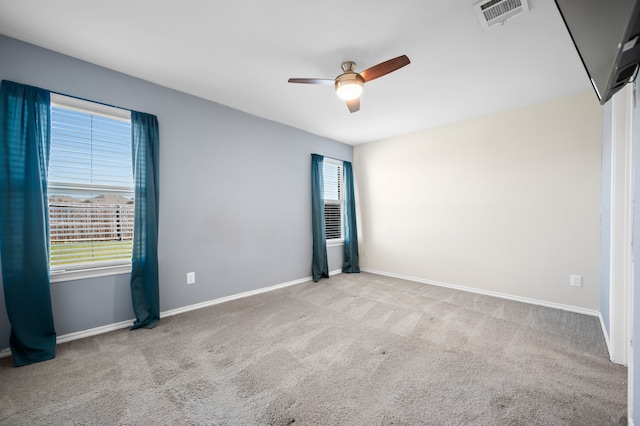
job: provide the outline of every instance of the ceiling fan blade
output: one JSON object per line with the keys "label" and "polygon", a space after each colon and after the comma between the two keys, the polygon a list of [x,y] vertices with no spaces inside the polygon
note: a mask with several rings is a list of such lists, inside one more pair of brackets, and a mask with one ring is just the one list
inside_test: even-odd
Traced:
{"label": "ceiling fan blade", "polygon": [[360,99],[359,97],[351,100],[346,101],[348,107],[351,113],[353,113],[359,111],[360,107]]}
{"label": "ceiling fan blade", "polygon": [[335,84],[335,80],[331,79],[308,78],[291,78],[287,81],[290,83],[314,84],[328,85],[332,85]]}
{"label": "ceiling fan blade", "polygon": [[367,82],[383,76],[409,64],[410,62],[409,58],[405,55],[400,56],[386,61],[371,67],[359,73],[366,83]]}

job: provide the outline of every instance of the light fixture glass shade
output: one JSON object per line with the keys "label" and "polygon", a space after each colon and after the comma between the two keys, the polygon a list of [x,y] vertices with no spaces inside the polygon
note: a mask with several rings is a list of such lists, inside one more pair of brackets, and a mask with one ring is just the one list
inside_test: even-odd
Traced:
{"label": "light fixture glass shade", "polygon": [[355,73],[346,73],[338,77],[336,81],[335,86],[336,92],[339,97],[344,100],[351,100],[359,97],[363,90],[364,81],[360,75]]}

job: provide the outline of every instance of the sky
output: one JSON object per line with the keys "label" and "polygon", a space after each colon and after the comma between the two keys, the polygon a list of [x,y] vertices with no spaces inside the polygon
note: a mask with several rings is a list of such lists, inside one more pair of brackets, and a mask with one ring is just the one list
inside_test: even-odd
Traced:
{"label": "sky", "polygon": [[79,198],[98,195],[101,191],[91,193],[77,189],[73,191],[64,191],[56,186],[61,183],[77,185],[90,185],[106,189],[111,193],[117,193],[133,186],[133,176],[131,162],[131,130],[129,122],[55,106],[51,107],[51,145],[48,178],[49,185],[55,188],[49,195],[67,193]]}

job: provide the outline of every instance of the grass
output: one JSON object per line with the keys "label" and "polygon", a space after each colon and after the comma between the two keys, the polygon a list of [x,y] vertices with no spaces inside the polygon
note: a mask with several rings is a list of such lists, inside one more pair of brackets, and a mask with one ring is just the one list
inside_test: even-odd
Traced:
{"label": "grass", "polygon": [[110,241],[80,242],[70,243],[60,243],[52,242],[50,255],[51,257],[51,266],[67,265],[85,263],[127,259],[131,259],[132,241],[122,241],[112,240]]}

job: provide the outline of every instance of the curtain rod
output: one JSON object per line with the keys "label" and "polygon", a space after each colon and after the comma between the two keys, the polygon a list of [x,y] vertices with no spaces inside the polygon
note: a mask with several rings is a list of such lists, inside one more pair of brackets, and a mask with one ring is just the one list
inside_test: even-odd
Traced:
{"label": "curtain rod", "polygon": [[52,94],[63,96],[70,98],[76,99],[97,104],[126,111],[133,111],[133,110],[126,108],[110,104],[103,102],[91,100],[77,96],[46,89],[36,86],[26,84],[17,82],[10,80],[4,79],[1,81],[6,81],[10,83],[18,84],[24,86],[46,91]]}

